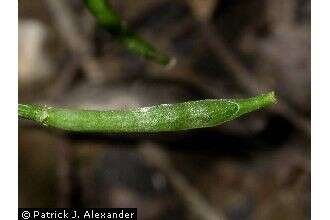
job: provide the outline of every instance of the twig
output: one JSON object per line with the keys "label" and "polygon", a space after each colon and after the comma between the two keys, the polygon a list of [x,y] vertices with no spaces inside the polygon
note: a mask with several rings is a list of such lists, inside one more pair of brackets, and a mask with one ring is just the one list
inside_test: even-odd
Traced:
{"label": "twig", "polygon": [[77,24],[75,24],[75,17],[70,9],[63,0],[46,0],[49,9],[56,27],[72,53],[76,55],[80,60],[81,65],[87,76],[92,83],[99,83],[103,81],[105,75],[98,61],[92,54],[92,48],[90,44],[83,34],[79,32]]}
{"label": "twig", "polygon": [[166,152],[160,148],[160,147],[150,143],[144,143],[138,150],[146,161],[161,171],[165,175],[182,198],[185,203],[190,210],[194,215],[200,219],[205,220],[225,220],[226,218],[224,214],[220,209],[216,210],[210,206],[203,196],[192,186],[189,183],[184,177],[184,176],[177,171],[173,166]]}
{"label": "twig", "polygon": [[70,85],[74,80],[77,74],[76,70],[80,64],[80,61],[74,58],[70,60],[70,63],[66,63],[66,64],[62,70],[59,74],[56,79],[51,86],[49,86],[46,96],[46,97],[55,98],[63,94],[63,93]]}

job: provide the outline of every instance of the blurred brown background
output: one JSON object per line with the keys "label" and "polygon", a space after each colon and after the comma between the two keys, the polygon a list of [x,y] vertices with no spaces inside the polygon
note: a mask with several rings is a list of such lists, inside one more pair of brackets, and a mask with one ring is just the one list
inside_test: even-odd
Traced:
{"label": "blurred brown background", "polygon": [[78,134],[40,127],[27,121],[19,120],[19,207],[138,207],[139,219],[277,219],[310,219],[310,1],[306,0],[142,0],[110,1],[114,7],[134,30],[162,51],[177,59],[175,67],[164,67],[130,53],[121,45],[113,41],[112,36],[98,26],[83,4],[83,0],[19,0],[19,101],[26,103],[39,103],[62,106],[99,109],[132,107],[210,98],[247,97],[273,90],[279,95],[279,103],[275,106],[218,127],[174,133],[154,134]]}

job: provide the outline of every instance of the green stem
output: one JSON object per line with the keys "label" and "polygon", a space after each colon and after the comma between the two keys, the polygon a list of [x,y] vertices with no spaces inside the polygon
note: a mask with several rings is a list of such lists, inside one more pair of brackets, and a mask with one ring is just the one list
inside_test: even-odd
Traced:
{"label": "green stem", "polygon": [[70,131],[85,132],[101,132],[105,133],[128,132],[153,132],[176,131],[215,126],[239,117],[245,114],[270,105],[276,103],[276,98],[273,92],[265,94],[247,99],[210,99],[171,104],[164,104],[155,106],[122,110],[97,111],[91,110],[75,110],[37,105],[19,104],[18,109],[18,115],[22,118],[31,120],[43,125],[62,129]]}
{"label": "green stem", "polygon": [[121,19],[118,13],[109,5],[107,0],[84,0],[85,4],[90,11],[96,18],[99,24],[111,33],[116,39],[127,47],[131,51],[147,59],[151,59],[160,64],[165,65],[170,64],[170,58],[167,56],[161,53],[154,47],[129,29]]}

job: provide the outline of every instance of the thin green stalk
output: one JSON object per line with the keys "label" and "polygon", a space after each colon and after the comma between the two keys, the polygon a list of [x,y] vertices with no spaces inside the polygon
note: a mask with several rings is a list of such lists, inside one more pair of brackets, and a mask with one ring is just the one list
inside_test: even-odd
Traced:
{"label": "thin green stalk", "polygon": [[42,125],[71,131],[84,132],[100,132],[104,133],[131,132],[155,132],[176,131],[215,126],[239,117],[245,114],[270,105],[276,103],[276,98],[273,91],[269,93],[246,99],[210,99],[171,104],[164,104],[155,106],[122,110],[97,111],[93,110],[74,110],[37,105],[23,104],[19,104],[18,109],[18,113],[20,117],[34,121]]}
{"label": "thin green stalk", "polygon": [[154,61],[163,65],[166,65],[170,63],[170,58],[163,54],[150,44],[144,40],[135,33],[128,28],[122,20],[119,15],[109,4],[107,0],[84,0],[85,4],[90,11],[96,18],[99,24],[105,28],[109,32],[119,41],[127,47],[131,51],[141,56]]}

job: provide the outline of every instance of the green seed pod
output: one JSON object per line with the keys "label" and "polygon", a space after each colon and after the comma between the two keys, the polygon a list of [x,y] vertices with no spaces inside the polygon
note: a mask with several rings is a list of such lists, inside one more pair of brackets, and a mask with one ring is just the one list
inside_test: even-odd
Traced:
{"label": "green seed pod", "polygon": [[234,119],[242,115],[267,106],[276,102],[275,93],[271,92],[266,94],[246,99],[210,99],[172,104],[164,104],[155,106],[123,110],[98,111],[90,110],[75,110],[35,105],[19,104],[18,109],[19,116],[23,118],[32,120],[46,126],[63,129],[69,131],[86,132],[116,133],[121,132],[125,133],[132,132],[159,132],[176,131],[216,126],[223,123]]}
{"label": "green seed pod", "polygon": [[170,63],[170,58],[167,56],[160,53],[157,49],[147,42],[141,38],[127,27],[120,17],[118,13],[109,5],[107,0],[84,0],[85,4],[90,11],[96,18],[99,24],[107,30],[119,41],[123,44],[131,51],[147,59],[150,59],[154,61],[163,65],[166,65]]}

